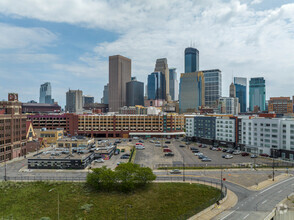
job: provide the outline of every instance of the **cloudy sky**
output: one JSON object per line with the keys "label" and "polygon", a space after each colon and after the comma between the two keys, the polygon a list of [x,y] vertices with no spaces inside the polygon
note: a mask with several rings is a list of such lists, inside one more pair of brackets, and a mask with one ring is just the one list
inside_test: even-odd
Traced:
{"label": "cloudy sky", "polygon": [[26,102],[32,99],[38,101],[40,84],[48,81],[52,84],[53,96],[63,107],[65,103],[65,94],[68,89],[81,89],[85,95],[93,95],[96,101],[100,101],[104,86],[108,81],[108,56],[119,54],[132,59],[132,73],[137,79],[146,83],[147,75],[153,72],[156,58],[167,57],[169,67],[177,68],[178,75],[184,71],[184,49],[192,44],[200,51],[200,70],[219,68],[223,75],[223,96],[228,96],[228,88],[233,76],[253,77],[262,76],[266,79],[267,98],[273,96],[294,96],[294,0],[141,0],[28,0],[0,0],[0,100],[7,99],[7,92],[18,92],[21,101]]}

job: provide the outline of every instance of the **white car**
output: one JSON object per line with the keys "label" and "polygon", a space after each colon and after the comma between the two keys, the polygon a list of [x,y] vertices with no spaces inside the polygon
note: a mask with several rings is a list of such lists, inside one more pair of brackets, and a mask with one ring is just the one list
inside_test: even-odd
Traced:
{"label": "white car", "polygon": [[225,159],[230,159],[234,157],[231,155],[227,155],[226,154]]}
{"label": "white car", "polygon": [[171,170],[170,173],[173,174],[180,174],[182,172],[178,169],[173,169],[175,170]]}
{"label": "white car", "polygon": [[104,159],[100,158],[100,159],[93,160],[97,163],[104,163]]}
{"label": "white car", "polygon": [[199,152],[198,153],[194,153],[195,156],[199,156],[204,154],[200,152]]}
{"label": "white car", "polygon": [[234,150],[233,155],[238,155],[242,153],[239,151],[235,151]]}
{"label": "white car", "polygon": [[136,145],[136,149],[142,150],[146,148],[142,145]]}

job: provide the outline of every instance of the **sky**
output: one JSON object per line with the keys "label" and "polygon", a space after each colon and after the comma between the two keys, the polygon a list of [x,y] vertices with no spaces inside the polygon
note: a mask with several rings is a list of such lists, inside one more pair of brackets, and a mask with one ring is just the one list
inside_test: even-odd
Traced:
{"label": "sky", "polygon": [[45,82],[51,82],[53,98],[64,108],[67,89],[81,89],[84,95],[93,95],[96,102],[100,102],[103,92],[103,86],[108,83],[108,56],[120,54],[132,59],[132,76],[136,76],[139,81],[147,82],[147,75],[154,71],[156,59],[166,57],[170,68],[177,68],[178,78],[184,70],[184,49],[192,45],[200,51],[200,70],[218,69],[222,71],[223,82],[222,96],[229,96],[229,87],[233,76],[248,77],[264,77],[266,81],[266,98],[277,96],[292,96],[294,83],[294,0],[157,0],[39,0],[0,0],[0,100],[7,100],[8,92],[15,92],[19,94],[20,101],[25,102],[32,100],[38,101],[40,85]]}

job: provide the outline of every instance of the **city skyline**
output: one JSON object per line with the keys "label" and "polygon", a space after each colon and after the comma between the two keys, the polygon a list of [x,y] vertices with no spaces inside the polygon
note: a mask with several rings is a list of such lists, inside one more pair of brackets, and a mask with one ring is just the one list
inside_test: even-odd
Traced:
{"label": "city skyline", "polygon": [[[1,1],[0,6],[0,29],[2,33],[0,47],[0,100],[5,99],[8,92],[17,92],[21,101],[38,100],[40,85],[45,82],[50,82],[52,86],[52,96],[61,106],[65,105],[66,92],[69,88],[82,90],[86,94],[94,96],[97,101],[102,97],[104,85],[108,84],[108,56],[118,54],[128,57],[133,61],[132,66],[133,74],[138,80],[147,84],[147,75],[153,71],[155,59],[166,57],[170,68],[177,68],[178,76],[184,72],[184,49],[192,45],[199,50],[201,56],[199,70],[210,69],[221,69],[223,77],[222,94],[228,96],[231,76],[248,78],[257,77],[265,77],[267,84],[267,98],[279,96],[292,96],[293,75],[288,74],[294,70],[294,66],[291,61],[291,54],[294,49],[293,29],[294,17],[294,1],[258,1],[254,0],[230,1],[204,1],[196,3],[191,1],[171,2],[166,1],[156,2],[149,1],[138,3],[132,1],[115,4],[111,2],[97,1],[85,1],[81,3],[82,7],[78,6],[78,1],[71,1],[72,8],[68,9],[68,1],[61,2],[57,1],[51,6],[46,3],[41,4],[28,0],[26,1]],[[185,16],[170,18],[170,12],[177,14],[185,14]],[[117,14],[111,17],[103,15],[106,13]],[[167,13],[158,13],[164,8]],[[138,19],[132,19],[133,14],[137,15]],[[141,8],[146,8],[143,13]],[[159,25],[164,22],[165,26]],[[119,21],[124,18],[124,22]]]}

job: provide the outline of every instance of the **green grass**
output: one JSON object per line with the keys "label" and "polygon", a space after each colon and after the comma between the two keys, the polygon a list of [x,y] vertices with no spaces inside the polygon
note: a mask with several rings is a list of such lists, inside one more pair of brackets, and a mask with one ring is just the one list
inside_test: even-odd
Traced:
{"label": "green grass", "polygon": [[[42,182],[25,183],[7,182],[0,182],[0,219],[39,219],[43,217],[49,217],[52,219],[57,219],[57,190],[60,195],[60,219],[125,219],[125,207],[127,203],[133,206],[127,209],[128,219],[176,219],[180,217],[184,219],[197,213],[214,203],[219,199],[220,193],[218,189],[203,185],[182,183],[152,183],[147,188],[138,190],[136,192],[128,194],[114,192],[108,193],[94,192],[82,183],[64,183]],[[55,190],[48,192],[51,188],[55,188]]]}

